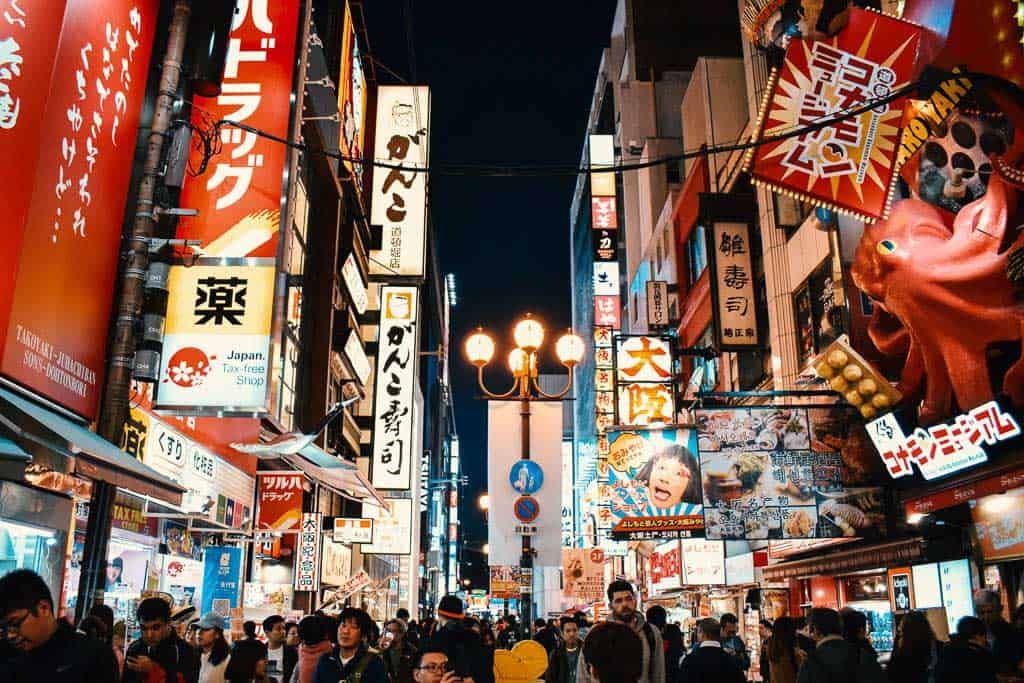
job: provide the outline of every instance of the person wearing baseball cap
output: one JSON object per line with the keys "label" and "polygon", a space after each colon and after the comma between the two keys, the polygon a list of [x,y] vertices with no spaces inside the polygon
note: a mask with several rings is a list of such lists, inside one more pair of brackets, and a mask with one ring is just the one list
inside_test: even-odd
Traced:
{"label": "person wearing baseball cap", "polygon": [[198,623],[199,632],[198,637],[201,667],[198,681],[202,683],[224,683],[227,669],[231,658],[229,645],[224,637],[225,623],[224,617],[212,611],[202,616]]}
{"label": "person wearing baseball cap", "polygon": [[480,641],[480,637],[467,626],[464,620],[464,603],[455,595],[448,594],[443,597],[437,606],[437,616],[440,627],[431,639],[431,651],[442,652],[447,656],[449,665],[456,676],[461,678],[464,683],[494,683],[493,662]]}

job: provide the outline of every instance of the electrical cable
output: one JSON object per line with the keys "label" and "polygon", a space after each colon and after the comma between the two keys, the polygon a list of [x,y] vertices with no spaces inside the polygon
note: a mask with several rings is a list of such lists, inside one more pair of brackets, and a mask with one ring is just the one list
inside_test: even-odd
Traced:
{"label": "electrical cable", "polygon": [[1008,80],[994,75],[974,72],[947,72],[940,75],[920,79],[895,90],[883,97],[871,99],[816,122],[755,139],[753,135],[747,141],[701,148],[645,161],[596,167],[577,164],[459,164],[412,166],[390,162],[385,160],[354,157],[324,150],[313,149],[302,143],[293,142],[244,123],[222,118],[205,131],[197,131],[200,139],[196,146],[202,151],[204,156],[196,175],[204,171],[211,156],[220,152],[220,129],[225,126],[235,127],[306,153],[319,154],[336,160],[402,172],[454,176],[509,177],[575,176],[594,173],[615,173],[633,171],[710,155],[747,150],[816,132],[907,96],[923,87],[936,88],[943,82],[950,80],[967,79],[982,83],[991,82],[1008,90],[1020,100],[1024,102],[1024,89]]}

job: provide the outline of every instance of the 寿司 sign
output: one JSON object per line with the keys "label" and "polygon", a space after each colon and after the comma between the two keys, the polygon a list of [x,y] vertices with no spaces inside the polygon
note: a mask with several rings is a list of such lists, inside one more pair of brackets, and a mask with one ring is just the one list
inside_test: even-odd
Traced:
{"label": "\u5bff\u53f8 sign", "polygon": [[897,478],[914,473],[912,463],[917,465],[924,479],[931,480],[986,462],[988,457],[982,445],[992,446],[1021,434],[1021,429],[1014,417],[1003,411],[995,401],[990,401],[956,417],[953,421],[934,425],[926,429],[919,427],[908,437],[893,414],[889,413],[869,423],[866,429],[883,460],[891,477]]}

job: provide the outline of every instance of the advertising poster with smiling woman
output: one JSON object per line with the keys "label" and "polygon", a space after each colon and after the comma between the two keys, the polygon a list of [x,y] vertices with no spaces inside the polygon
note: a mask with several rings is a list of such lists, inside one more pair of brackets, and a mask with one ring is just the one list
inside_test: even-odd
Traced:
{"label": "advertising poster with smiling woman", "polygon": [[701,478],[697,456],[697,434],[691,429],[665,429],[644,431],[609,431],[608,491],[614,523],[612,534],[614,538],[635,540],[653,538],[702,536],[704,525],[702,507]]}

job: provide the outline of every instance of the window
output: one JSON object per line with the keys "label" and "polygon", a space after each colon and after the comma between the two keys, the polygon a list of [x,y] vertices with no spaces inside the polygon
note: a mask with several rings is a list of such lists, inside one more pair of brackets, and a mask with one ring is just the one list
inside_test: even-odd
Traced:
{"label": "window", "polygon": [[680,184],[682,181],[682,161],[678,162],[670,162],[665,165],[667,182],[674,184]]}
{"label": "window", "polygon": [[[712,391],[717,385],[719,381],[720,357],[717,356],[710,360],[706,360],[702,357],[694,356],[694,370],[699,366],[703,367],[703,377],[701,383],[701,390],[706,391]],[[708,326],[695,345],[700,348],[707,348],[714,345],[714,336],[712,327]]]}
{"label": "window", "polygon": [[658,272],[660,272],[663,262],[663,244],[659,241],[657,245],[657,262],[658,270],[656,271],[652,270],[651,275],[652,279],[656,278]]}
{"label": "window", "polygon": [[638,294],[634,291],[632,299],[632,306],[634,324],[639,322]]}
{"label": "window", "polygon": [[697,225],[686,242],[687,260],[689,279],[689,284],[692,286],[699,278],[707,266],[706,229],[701,225]]}

